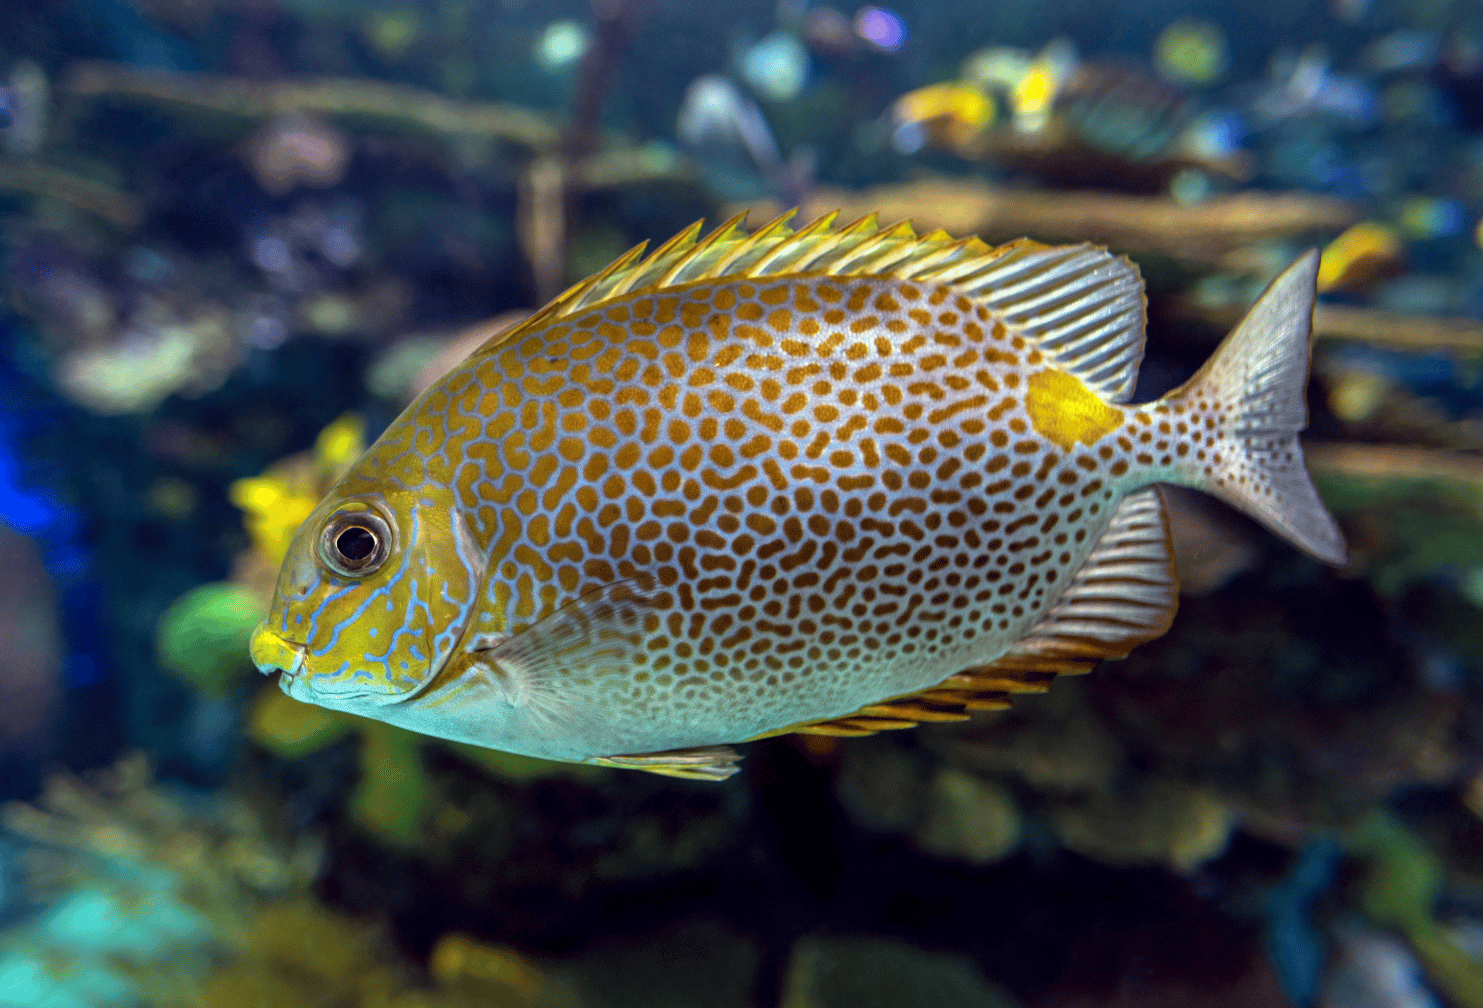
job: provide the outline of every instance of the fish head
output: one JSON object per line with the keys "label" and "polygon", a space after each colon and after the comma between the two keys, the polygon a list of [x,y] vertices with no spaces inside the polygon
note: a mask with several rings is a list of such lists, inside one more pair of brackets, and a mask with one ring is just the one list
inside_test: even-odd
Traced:
{"label": "fish head", "polygon": [[348,476],[309,516],[295,534],[282,567],[268,618],[255,631],[249,644],[253,661],[264,674],[280,670],[280,688],[294,699],[375,717],[387,706],[411,699],[449,661],[467,624],[483,569],[470,545],[460,514],[434,490],[385,492]]}

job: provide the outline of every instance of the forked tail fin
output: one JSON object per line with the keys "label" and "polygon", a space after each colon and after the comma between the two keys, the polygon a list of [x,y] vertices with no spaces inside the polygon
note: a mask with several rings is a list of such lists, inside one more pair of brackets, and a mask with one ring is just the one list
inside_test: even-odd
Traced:
{"label": "forked tail fin", "polygon": [[1306,426],[1305,388],[1308,374],[1312,314],[1319,257],[1315,249],[1304,255],[1275,280],[1202,368],[1190,380],[1162,400],[1180,415],[1191,448],[1177,467],[1180,482],[1215,495],[1257,519],[1281,537],[1323,562],[1343,566],[1348,554],[1340,530],[1318,496],[1306,469],[1296,434]]}

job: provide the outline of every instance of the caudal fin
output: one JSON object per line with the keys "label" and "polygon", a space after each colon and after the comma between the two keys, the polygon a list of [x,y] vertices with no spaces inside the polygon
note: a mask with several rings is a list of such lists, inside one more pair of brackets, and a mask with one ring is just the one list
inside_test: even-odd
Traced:
{"label": "caudal fin", "polygon": [[1308,252],[1277,278],[1196,375],[1163,400],[1187,418],[1195,444],[1179,468],[1182,482],[1215,495],[1257,519],[1281,537],[1323,562],[1343,566],[1348,552],[1338,527],[1318,496],[1306,468],[1296,434],[1306,426],[1305,388],[1308,375],[1312,314],[1319,257],[1316,250]]}

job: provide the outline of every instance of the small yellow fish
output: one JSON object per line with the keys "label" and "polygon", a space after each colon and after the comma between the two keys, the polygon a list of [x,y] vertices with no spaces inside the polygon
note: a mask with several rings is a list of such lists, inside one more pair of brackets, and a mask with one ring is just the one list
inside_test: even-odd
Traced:
{"label": "small yellow fish", "polygon": [[644,259],[641,246],[485,345],[416,400],[319,504],[294,537],[267,621],[253,634],[252,657],[290,696],[455,740],[541,757],[716,779],[737,769],[728,743],[794,731],[850,735],[968,716],[1164,633],[1178,597],[1159,482],[1197,487],[1230,502],[1321,561],[1344,563],[1344,542],[1309,481],[1300,448],[1317,255],[1310,252],[1280,276],[1208,363],[1183,386],[1155,402],[1127,406],[1144,348],[1144,291],[1136,267],[1100,248],[1016,242],[1002,247],[861,221],[837,230],[832,215],[794,233],[783,217],[748,237],[734,220],[700,241],[698,223]]}

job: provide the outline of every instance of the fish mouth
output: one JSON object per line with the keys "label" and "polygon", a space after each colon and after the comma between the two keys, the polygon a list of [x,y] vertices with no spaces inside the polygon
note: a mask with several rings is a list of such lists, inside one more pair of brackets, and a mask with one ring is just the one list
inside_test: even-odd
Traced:
{"label": "fish mouth", "polygon": [[305,662],[306,645],[286,640],[268,628],[266,624],[260,624],[252,633],[249,644],[249,651],[252,661],[263,674],[270,674],[276,671],[281,673],[283,678],[290,681],[302,670]]}

